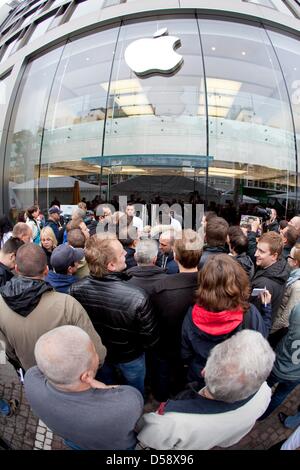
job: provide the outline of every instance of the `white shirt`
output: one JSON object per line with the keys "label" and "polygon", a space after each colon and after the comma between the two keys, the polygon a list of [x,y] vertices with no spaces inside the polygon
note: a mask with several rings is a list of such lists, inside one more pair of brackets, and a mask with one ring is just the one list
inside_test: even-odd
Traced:
{"label": "white shirt", "polygon": [[142,219],[136,216],[134,216],[133,219],[133,226],[137,228],[138,230],[138,231],[142,232],[143,230],[143,223]]}
{"label": "white shirt", "polygon": [[280,450],[295,450],[299,448],[300,448],[300,426],[298,426],[298,427],[284,443],[281,447]]}
{"label": "white shirt", "polygon": [[144,414],[138,423],[138,439],[144,446],[159,450],[169,450],[173,449],[184,450],[203,450],[210,449],[216,446],[227,447],[234,445],[242,439],[253,427],[256,421],[264,412],[267,408],[271,398],[271,388],[264,382],[254,397],[242,406],[236,409],[222,413],[208,414],[199,414],[172,412],[166,412],[163,416],[153,412],[152,413]]}

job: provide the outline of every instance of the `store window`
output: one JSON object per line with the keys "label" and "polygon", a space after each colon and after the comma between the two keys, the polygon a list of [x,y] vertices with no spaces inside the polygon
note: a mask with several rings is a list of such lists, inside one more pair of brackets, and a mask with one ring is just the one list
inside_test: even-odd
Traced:
{"label": "store window", "polygon": [[41,181],[48,181],[48,192],[40,193],[41,203],[43,207],[47,206],[52,200],[56,198],[65,204],[72,204],[79,196],[75,189],[75,182],[80,192],[80,196],[91,200],[99,193],[104,124],[107,101],[107,89],[102,85],[109,81],[110,74],[118,31],[118,27],[103,31],[69,42],[66,46],[56,74],[50,98],[46,119],[41,162]]}
{"label": "store window", "polygon": [[[205,166],[207,161],[206,154],[206,115],[199,112],[204,95],[203,71],[199,35],[195,18],[176,19],[160,17],[152,21],[127,22],[121,30],[110,84],[106,82],[101,84],[102,88],[109,92],[108,105],[108,118],[106,124],[102,173],[109,190],[108,200],[119,195],[131,196],[135,191],[140,191],[140,197],[147,202],[156,197],[187,200],[190,193],[197,189],[205,197]],[[132,64],[127,63],[125,57],[127,49],[136,45],[143,38],[146,42],[142,43],[142,48],[134,53],[135,58],[141,59],[146,58],[144,75],[139,75]],[[159,71],[169,60],[170,55],[172,60],[171,70]],[[163,33],[156,38],[152,37],[158,32]],[[157,71],[151,74],[152,69]]]}
{"label": "store window", "polygon": [[72,15],[71,20],[73,20],[86,15],[91,14],[97,14],[102,6],[103,2],[103,0],[90,0],[88,1],[84,1],[78,4],[75,9]]}
{"label": "store window", "polygon": [[[289,95],[291,108],[292,108],[296,137],[298,160],[298,172],[300,167],[300,44],[298,39],[280,34],[273,31],[267,31],[276,50],[282,69],[286,81],[283,84],[283,78],[281,85],[287,87]],[[294,184],[291,192],[287,196],[287,200],[283,201],[283,194],[281,201],[287,203],[291,207],[295,206],[296,196],[299,198],[299,194],[297,195],[295,189],[296,189],[296,185]],[[300,208],[299,204],[294,208],[298,213]]]}
{"label": "store window", "polygon": [[35,28],[28,41],[28,43],[32,42],[46,33],[47,30],[51,24],[53,20],[54,16],[53,15],[49,17],[40,22],[41,23],[36,24]]}
{"label": "store window", "polygon": [[16,218],[17,212],[30,206],[38,199],[38,187],[40,183],[38,180],[42,138],[43,134],[45,117],[49,95],[54,76],[62,50],[62,46],[44,55],[29,62],[27,66],[19,88],[9,128],[8,135],[5,158],[6,175],[5,180],[9,180],[9,187],[7,192],[10,200],[5,202],[11,210],[12,217]]}
{"label": "store window", "polygon": [[[228,176],[231,180],[234,193],[233,204],[243,201],[251,203],[249,197],[253,197],[257,203],[268,203],[268,198],[273,193],[265,189],[270,182],[284,185],[286,193],[291,191],[295,184],[295,159],[294,136],[289,100],[278,61],[266,32],[263,28],[231,22],[199,19],[199,27],[203,45],[206,79],[209,122],[209,154],[214,156],[214,161],[209,170],[209,176]],[[267,183],[259,186],[264,189],[255,193],[244,191],[245,179],[253,179]],[[221,184],[217,187],[220,191],[224,189]]]}

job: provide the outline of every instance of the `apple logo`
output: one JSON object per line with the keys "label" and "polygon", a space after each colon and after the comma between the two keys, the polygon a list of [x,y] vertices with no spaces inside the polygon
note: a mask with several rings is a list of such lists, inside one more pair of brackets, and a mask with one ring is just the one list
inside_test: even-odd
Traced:
{"label": "apple logo", "polygon": [[173,72],[181,66],[183,62],[183,57],[173,50],[181,45],[180,39],[176,37],[167,35],[168,33],[167,28],[164,28],[157,31],[153,36],[153,38],[144,38],[135,41],[128,46],[125,51],[125,60],[130,69],[138,75],[144,75],[152,73],[157,73],[168,74]]}

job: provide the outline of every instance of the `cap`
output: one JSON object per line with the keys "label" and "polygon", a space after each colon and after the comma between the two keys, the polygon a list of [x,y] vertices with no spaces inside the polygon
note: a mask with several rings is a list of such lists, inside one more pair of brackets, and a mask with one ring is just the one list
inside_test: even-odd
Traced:
{"label": "cap", "polygon": [[74,263],[78,262],[84,258],[84,250],[81,248],[74,248],[67,244],[62,244],[55,248],[51,256],[50,261],[53,268],[57,271],[63,271],[65,270]]}
{"label": "cap", "polygon": [[59,207],[55,206],[53,206],[49,208],[48,213],[49,214],[61,214],[63,211],[60,210]]}

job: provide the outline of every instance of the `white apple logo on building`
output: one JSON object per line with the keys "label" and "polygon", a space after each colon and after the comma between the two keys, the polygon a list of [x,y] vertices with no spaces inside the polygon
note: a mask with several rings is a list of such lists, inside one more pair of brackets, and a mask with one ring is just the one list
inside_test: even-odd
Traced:
{"label": "white apple logo on building", "polygon": [[153,35],[153,38],[145,38],[137,40],[130,44],[125,51],[125,60],[130,69],[138,75],[143,75],[153,73],[159,73],[168,74],[180,67],[183,62],[183,57],[174,50],[177,47],[181,45],[180,39],[174,36],[168,36],[167,28],[162,28]]}

